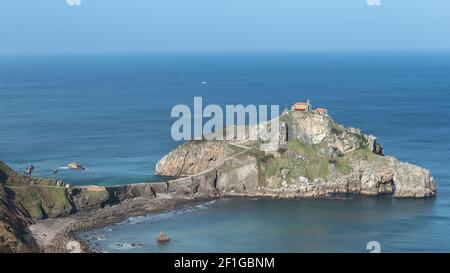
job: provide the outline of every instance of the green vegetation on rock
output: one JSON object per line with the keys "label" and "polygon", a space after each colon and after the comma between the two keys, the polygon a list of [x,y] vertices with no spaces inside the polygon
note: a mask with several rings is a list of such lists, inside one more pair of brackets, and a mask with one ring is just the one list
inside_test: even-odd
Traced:
{"label": "green vegetation on rock", "polygon": [[21,203],[24,208],[30,215],[33,219],[42,219],[51,216],[56,216],[69,214],[72,208],[71,202],[69,196],[64,188],[55,187],[33,186],[17,186],[10,188],[15,192],[17,200]]}
{"label": "green vegetation on rock", "polygon": [[296,158],[287,157],[287,161],[288,159],[287,165],[294,167],[290,172],[288,177],[291,176],[295,177],[302,176],[312,181],[316,178],[324,178],[328,176],[329,170],[329,156],[322,156],[320,151],[326,148],[323,144],[311,145],[306,145],[302,143],[297,140],[293,140],[288,142],[288,151],[295,152]]}
{"label": "green vegetation on rock", "polygon": [[345,129],[343,126],[338,124],[334,122],[332,122],[332,125],[331,132],[336,135],[342,135],[340,134],[344,133]]}
{"label": "green vegetation on rock", "polygon": [[343,158],[340,158],[336,159],[331,159],[330,158],[329,163],[334,165],[336,169],[337,172],[341,174],[346,175],[352,172],[353,168],[344,160],[341,159]]}
{"label": "green vegetation on rock", "polygon": [[82,194],[85,198],[90,199],[98,200],[103,199],[108,197],[108,193],[106,189],[101,189],[103,190],[88,190],[82,191]]}
{"label": "green vegetation on rock", "polygon": [[[317,178],[327,178],[330,174],[330,168],[333,164],[337,173],[345,175],[352,171],[351,163],[365,156],[371,159],[373,155],[370,151],[361,149],[341,157],[333,157],[325,153],[326,148],[325,144],[306,145],[297,140],[292,140],[288,142],[288,148],[277,158],[272,155],[259,154],[257,158],[260,168],[263,172],[261,178],[266,179],[275,177],[279,180],[283,179],[288,183],[295,180],[300,177],[304,177],[313,182]],[[288,170],[284,177],[280,177],[282,168]]]}
{"label": "green vegetation on rock", "polygon": [[35,250],[34,245],[25,239],[25,228],[31,221],[30,217],[27,214],[20,206],[16,199],[12,190],[0,183],[0,253],[5,252],[27,252]]}

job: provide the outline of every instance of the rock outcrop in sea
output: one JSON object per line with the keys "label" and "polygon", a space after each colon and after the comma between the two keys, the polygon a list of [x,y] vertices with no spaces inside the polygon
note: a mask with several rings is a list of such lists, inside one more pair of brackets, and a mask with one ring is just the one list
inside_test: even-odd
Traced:
{"label": "rock outcrop in sea", "polygon": [[170,239],[165,233],[161,231],[157,237],[156,239],[158,243],[166,243],[170,241]]}
{"label": "rock outcrop in sea", "polygon": [[156,169],[157,175],[182,176],[182,178],[169,182],[181,194],[214,195],[243,195],[289,197],[317,197],[340,193],[347,193],[367,195],[393,194],[394,197],[411,198],[433,197],[436,193],[435,181],[428,170],[408,163],[403,163],[391,156],[385,156],[383,149],[374,136],[362,133],[360,129],[345,127],[334,122],[330,117],[314,112],[287,111],[280,116],[280,144],[278,149],[268,151],[263,149],[261,141],[189,141],[177,147],[158,162]]}

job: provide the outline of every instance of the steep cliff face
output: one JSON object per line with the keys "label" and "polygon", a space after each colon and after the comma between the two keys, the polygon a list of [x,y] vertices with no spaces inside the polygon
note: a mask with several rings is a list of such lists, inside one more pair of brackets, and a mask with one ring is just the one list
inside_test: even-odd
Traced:
{"label": "steep cliff face", "polygon": [[15,192],[7,186],[5,185],[13,180],[14,182],[18,182],[16,175],[7,165],[0,161],[0,252],[23,252],[36,251],[37,247],[32,240],[30,240],[26,229],[27,225],[33,222],[32,218],[26,210],[25,210],[16,196]]}
{"label": "steep cliff face", "polygon": [[330,155],[341,156],[352,152],[358,149],[367,149],[377,154],[382,155],[383,153],[381,145],[377,144],[375,136],[363,134],[360,129],[354,128],[347,128],[335,122],[330,118],[326,116],[312,112],[308,113],[289,111],[280,117],[280,120],[286,122],[288,126],[289,138],[291,140],[295,140],[305,145],[321,145],[329,150],[322,151]]}
{"label": "steep cliff face", "polygon": [[396,197],[409,197],[422,198],[427,197],[434,196],[436,192],[436,185],[434,180],[429,171],[423,168],[416,166],[412,164],[399,162],[397,159],[392,158],[390,162],[394,172],[393,180],[395,181],[395,187],[396,187],[394,195]]}
{"label": "steep cliff face", "polygon": [[26,226],[33,222],[32,220],[22,208],[15,198],[13,192],[2,184],[0,184],[0,252],[24,252],[35,251],[36,247],[27,237]]}
{"label": "steep cliff face", "polygon": [[[196,175],[207,172],[216,172],[215,180],[208,183],[215,186],[209,194],[238,194],[265,195],[285,197],[295,197],[322,196],[335,193],[353,193],[365,195],[393,194],[394,197],[421,198],[434,196],[436,192],[435,182],[429,171],[414,165],[400,162],[392,157],[385,157],[383,149],[374,136],[364,134],[359,129],[343,127],[328,117],[320,114],[289,111],[279,118],[288,133],[287,145],[275,152],[266,153],[260,150],[260,142],[247,142],[247,147],[236,155],[230,156],[225,152],[237,144],[233,141],[223,142],[191,142],[187,145],[181,145],[160,161],[157,166],[157,174],[162,175],[174,175],[178,173],[185,175]],[[220,160],[205,160],[209,147],[220,147],[221,154],[215,158]],[[180,171],[180,163],[190,154],[189,172]],[[215,148],[211,152],[216,154],[219,149]]]}
{"label": "steep cliff face", "polygon": [[226,143],[217,141],[190,141],[183,144],[162,158],[156,165],[156,174],[163,176],[184,176],[193,175],[206,169],[216,166],[217,162],[225,158],[229,152],[232,152],[228,147]]}

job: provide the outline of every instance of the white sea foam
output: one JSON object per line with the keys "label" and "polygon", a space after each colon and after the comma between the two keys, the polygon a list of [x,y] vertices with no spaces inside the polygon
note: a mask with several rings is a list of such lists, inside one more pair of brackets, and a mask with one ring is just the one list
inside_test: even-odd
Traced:
{"label": "white sea foam", "polygon": [[145,246],[145,244],[140,242],[138,243],[116,243],[111,246],[113,248],[124,250],[137,248],[141,248]]}
{"label": "white sea foam", "polygon": [[183,207],[177,210],[173,211],[143,216],[130,217],[125,221],[116,225],[124,224],[127,225],[144,224],[142,223],[158,222],[166,220],[174,216],[197,211],[207,209],[217,201],[213,200],[208,202],[201,204],[193,206],[189,206]]}
{"label": "white sea foam", "polygon": [[99,235],[95,236],[95,238],[97,241],[101,241],[106,240],[106,236],[104,235]]}

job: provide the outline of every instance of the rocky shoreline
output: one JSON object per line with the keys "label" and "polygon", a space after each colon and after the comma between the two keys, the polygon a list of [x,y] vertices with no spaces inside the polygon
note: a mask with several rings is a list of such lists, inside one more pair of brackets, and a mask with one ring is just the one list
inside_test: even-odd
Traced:
{"label": "rocky shoreline", "polygon": [[[0,160],[0,251],[25,252],[68,252],[67,245],[68,241],[79,241],[78,233],[89,229],[102,227],[122,221],[132,216],[144,215],[174,209],[189,203],[227,197],[288,198],[324,198],[337,194],[355,194],[369,196],[389,194],[396,198],[428,198],[436,196],[436,184],[429,171],[413,164],[404,163],[391,156],[385,156],[383,149],[374,136],[364,134],[358,129],[345,127],[336,123],[329,117],[319,113],[288,111],[279,117],[280,127],[279,144],[268,146],[260,139],[245,141],[232,140],[222,141],[189,141],[177,147],[157,163],[155,174],[162,176],[179,177],[165,182],[143,183],[115,186],[82,186],[70,187],[60,180],[36,178],[16,173]],[[96,251],[84,242],[80,242],[83,251]],[[249,134],[251,128],[245,128]],[[258,131],[260,125],[255,125]]]}
{"label": "rocky shoreline", "polygon": [[78,235],[89,230],[101,228],[121,222],[131,217],[148,215],[154,213],[159,213],[177,209],[184,206],[208,201],[210,199],[171,198],[173,197],[159,197],[154,199],[137,198],[132,200],[128,200],[116,205],[79,213],[65,217],[41,220],[37,222],[29,227],[30,232],[42,252],[53,253],[70,252],[69,244],[74,242],[80,246],[83,253],[96,252],[101,252],[92,242],[86,241]]}

